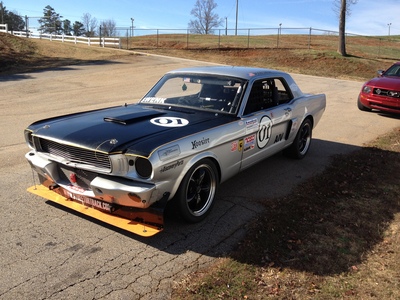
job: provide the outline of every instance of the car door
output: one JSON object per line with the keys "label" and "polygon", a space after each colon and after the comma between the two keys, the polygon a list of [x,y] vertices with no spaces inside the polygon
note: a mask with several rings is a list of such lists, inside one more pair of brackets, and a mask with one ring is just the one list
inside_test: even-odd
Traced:
{"label": "car door", "polygon": [[253,84],[243,111],[242,117],[246,128],[246,134],[241,141],[242,145],[242,160],[241,169],[244,169],[256,163],[265,158],[274,154],[283,149],[287,138],[290,124],[292,117],[292,109],[289,103],[293,97],[283,78],[266,78],[268,79],[257,80]]}

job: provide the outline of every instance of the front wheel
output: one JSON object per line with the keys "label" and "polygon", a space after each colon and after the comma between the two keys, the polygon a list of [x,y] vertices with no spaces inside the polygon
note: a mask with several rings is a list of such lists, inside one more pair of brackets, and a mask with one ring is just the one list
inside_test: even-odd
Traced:
{"label": "front wheel", "polygon": [[203,159],[192,166],[183,179],[176,195],[179,209],[182,216],[188,222],[194,223],[202,221],[209,213],[213,206],[218,187],[219,179],[218,173],[214,163],[209,159]]}
{"label": "front wheel", "polygon": [[301,125],[297,134],[291,146],[284,150],[284,153],[289,156],[293,158],[301,159],[304,158],[310,148],[312,136],[312,124],[310,120],[306,119]]}

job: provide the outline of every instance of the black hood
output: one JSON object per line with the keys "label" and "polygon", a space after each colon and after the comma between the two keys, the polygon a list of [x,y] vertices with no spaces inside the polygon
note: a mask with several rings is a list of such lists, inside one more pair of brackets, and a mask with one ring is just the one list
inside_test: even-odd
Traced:
{"label": "black hood", "polygon": [[[36,122],[29,127],[35,135],[63,142],[109,153],[116,152],[127,152],[138,155],[147,156],[156,148],[168,142],[218,126],[233,120],[234,116],[212,112],[189,110],[178,108],[156,108],[143,105],[129,105],[74,114],[57,117]],[[170,119],[177,123],[175,127],[167,126]]]}

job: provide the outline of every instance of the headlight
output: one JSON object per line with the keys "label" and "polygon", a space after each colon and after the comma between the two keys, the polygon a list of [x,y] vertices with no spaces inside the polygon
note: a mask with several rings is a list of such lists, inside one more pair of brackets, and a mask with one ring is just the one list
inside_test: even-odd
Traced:
{"label": "headlight", "polygon": [[364,86],[362,90],[363,92],[368,94],[369,93],[373,90],[372,89],[370,86]]}
{"label": "headlight", "polygon": [[140,176],[144,178],[148,178],[151,176],[152,172],[152,166],[149,160],[145,158],[139,157],[135,160],[135,165],[136,171],[138,174]]}

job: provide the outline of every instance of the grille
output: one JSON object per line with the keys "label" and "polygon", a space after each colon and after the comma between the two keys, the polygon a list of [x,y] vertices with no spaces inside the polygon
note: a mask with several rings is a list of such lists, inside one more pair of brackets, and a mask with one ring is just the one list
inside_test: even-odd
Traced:
{"label": "grille", "polygon": [[373,93],[378,95],[390,97],[396,98],[400,98],[400,91],[396,91],[383,89],[375,88],[377,89],[374,89]]}
{"label": "grille", "polygon": [[110,160],[108,154],[106,154],[99,152],[63,144],[56,142],[44,139],[40,139],[40,147],[42,151],[65,159],[72,162],[84,164],[93,166],[93,167],[111,170],[111,165]]}

